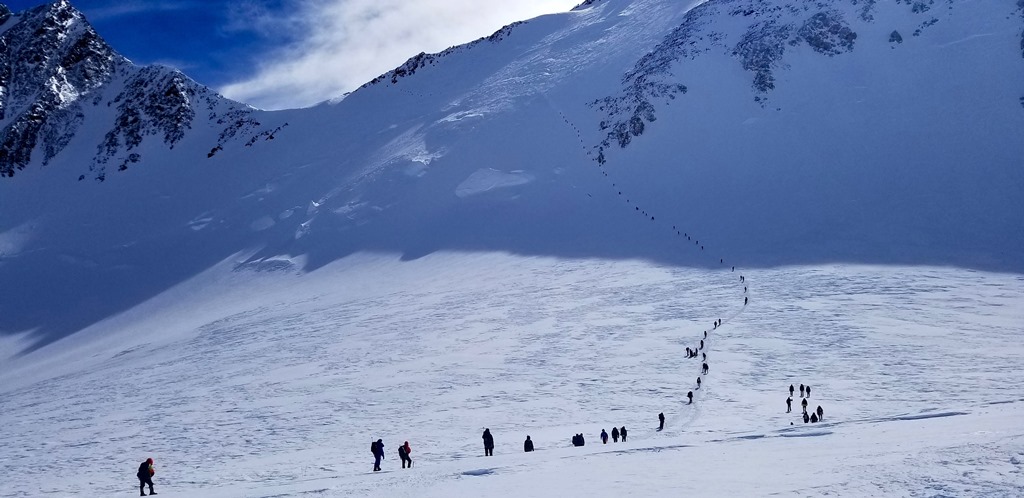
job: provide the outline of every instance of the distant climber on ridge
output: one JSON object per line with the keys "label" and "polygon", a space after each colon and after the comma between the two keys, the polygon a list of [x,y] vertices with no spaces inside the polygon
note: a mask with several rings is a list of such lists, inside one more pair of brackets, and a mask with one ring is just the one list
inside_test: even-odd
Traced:
{"label": "distant climber on ridge", "polygon": [[660,412],[658,416],[659,420],[659,431],[663,430],[665,421],[665,416],[663,412],[661,414]]}

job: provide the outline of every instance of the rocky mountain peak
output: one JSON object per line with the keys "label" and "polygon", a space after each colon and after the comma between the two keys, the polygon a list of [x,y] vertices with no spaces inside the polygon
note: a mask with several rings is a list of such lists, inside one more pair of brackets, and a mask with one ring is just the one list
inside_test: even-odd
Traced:
{"label": "rocky mountain peak", "polygon": [[[32,165],[47,165],[71,143],[81,129],[105,130],[102,139],[90,146],[97,151],[86,172],[74,173],[80,180],[91,177],[102,182],[106,177],[106,165],[115,163],[120,172],[141,159],[137,149],[147,137],[155,137],[172,149],[192,128],[197,115],[202,116],[209,127],[216,128],[223,140],[209,145],[219,149],[240,131],[259,126],[250,116],[252,109],[224,98],[172,68],[157,66],[136,66],[119,54],[100,37],[83,15],[68,0],[57,0],[16,14],[0,4],[0,14],[0,177],[10,177]],[[115,113],[90,111],[112,108]]]}
{"label": "rocky mountain peak", "polygon": [[66,114],[77,115],[73,108],[81,100],[111,80],[117,65],[127,62],[102,40],[80,12],[65,0],[60,0],[14,15],[5,7],[0,10],[0,19],[4,19],[0,36],[0,169],[0,176],[11,176],[28,165],[36,148],[42,145],[45,163],[62,149],[58,116]]}

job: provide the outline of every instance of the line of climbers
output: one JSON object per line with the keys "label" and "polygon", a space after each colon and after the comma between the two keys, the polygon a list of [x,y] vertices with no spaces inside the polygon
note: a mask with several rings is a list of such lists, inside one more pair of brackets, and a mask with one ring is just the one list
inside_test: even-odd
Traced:
{"label": "line of climbers", "polygon": [[[812,412],[808,414],[808,400],[811,395],[811,387],[800,384],[799,388],[800,392],[802,411],[802,415],[804,423],[816,423],[823,420],[823,409],[820,405]],[[792,404],[794,392],[794,385],[790,384],[789,389],[790,396],[786,399],[787,409],[786,413],[792,413]]]}
{"label": "line of climbers", "polygon": [[[705,330],[697,348],[686,347],[686,358],[697,358],[699,355],[702,361],[701,370],[701,375],[707,375],[709,371],[705,349],[705,341],[708,337],[708,331]],[[706,247],[700,244],[699,240],[693,238],[690,234],[679,229],[676,225],[672,225],[672,229],[678,237],[686,237],[686,241],[691,241],[703,251]],[[650,218],[651,221],[655,221],[655,217],[634,204],[634,211]],[[748,287],[743,285],[743,307],[749,305]],[[665,421],[664,413],[659,413],[659,431],[663,430]],[[712,330],[717,330],[723,323],[722,318],[713,322]],[[699,375],[696,379],[695,390],[699,390],[703,380]],[[688,404],[692,404],[694,395],[693,390],[687,392]],[[739,284],[746,284],[745,276],[739,275]],[[619,197],[623,197],[623,190],[615,189]],[[624,197],[626,204],[632,204],[630,197]],[[604,176],[609,176],[604,170],[603,165],[599,165]],[[719,264],[725,265],[724,258],[719,258]],[[731,265],[731,272],[736,272],[736,267]],[[574,438],[574,445],[577,437],[581,438],[582,434]],[[612,188],[617,187],[616,183],[612,183]]]}
{"label": "line of climbers", "polygon": [[[374,458],[373,472],[381,471],[381,462],[385,457],[383,440],[379,439],[371,443],[371,452]],[[402,468],[412,468],[411,451],[410,443],[407,441],[397,449],[402,462]],[[482,437],[485,456],[493,456],[495,444],[494,438],[489,429],[485,428]],[[612,441],[617,443],[621,437],[622,442],[626,442],[628,434],[627,428],[623,425],[621,428],[613,427],[610,437]],[[574,435],[571,439],[572,445],[578,447],[585,445],[585,436],[581,433]],[[536,450],[531,436],[527,435],[524,444],[524,452],[532,452]],[[609,437],[609,433],[602,429],[600,437],[603,443],[607,444]],[[664,415],[661,415],[663,425]],[[140,468],[140,481],[142,477]]]}
{"label": "line of climbers", "polygon": [[[709,371],[709,366],[707,362],[707,354],[704,350],[705,346],[704,340],[708,338],[708,333],[706,329],[697,349],[686,347],[686,358],[695,358],[700,354],[702,362],[701,375],[707,375]],[[700,247],[701,252],[705,250],[705,246],[687,232],[683,231],[675,225],[671,226],[677,237],[685,237],[687,241],[694,241],[694,247]],[[748,291],[744,275],[739,275],[739,283],[743,285],[743,306],[746,307],[749,303]],[[579,130],[562,111],[558,111],[565,123],[575,131],[579,140],[583,143],[582,136]],[[612,187],[619,197],[624,200],[626,204],[632,204],[631,199],[618,186],[615,182],[611,182]],[[651,213],[637,205],[633,205],[635,213],[640,214],[654,222],[656,217]],[[597,158],[597,166],[603,176],[610,179],[610,175],[605,169],[605,160]],[[659,413],[659,431],[663,430],[665,422],[664,413]],[[693,391],[687,391],[688,405],[693,403]],[[575,446],[578,437],[581,446],[583,442],[583,435],[579,434],[572,439]],[[713,324],[713,330],[717,330],[722,324],[722,320],[718,319]],[[700,389],[702,380],[700,375],[696,380],[696,390]],[[719,258],[719,265],[725,265],[724,258]],[[602,439],[606,441],[607,435],[602,429]],[[592,159],[591,151],[587,151],[586,155]],[[735,273],[736,267],[731,265],[731,272]],[[616,431],[613,430],[613,440]]]}

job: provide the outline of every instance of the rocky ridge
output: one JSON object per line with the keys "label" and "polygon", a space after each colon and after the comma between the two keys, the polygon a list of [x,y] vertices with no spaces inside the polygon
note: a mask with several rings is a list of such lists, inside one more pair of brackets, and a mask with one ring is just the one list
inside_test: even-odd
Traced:
{"label": "rocky ridge", "polygon": [[[657,119],[657,108],[686,93],[685,74],[676,74],[679,62],[713,52],[726,52],[750,74],[753,100],[767,107],[768,98],[776,83],[775,73],[786,68],[785,56],[788,51],[804,45],[821,56],[833,57],[854,51],[858,42],[857,25],[877,22],[874,15],[878,6],[875,0],[794,1],[783,4],[750,0],[710,0],[695,7],[686,14],[685,20],[636,63],[633,69],[622,76],[622,91],[589,103],[603,116],[599,127],[605,135],[593,148],[592,157],[603,165],[613,144],[624,149]],[[939,22],[936,11],[937,4],[945,4],[946,10],[951,11],[957,7],[952,0],[898,0],[897,4],[922,17],[912,36],[919,36],[929,27]],[[723,23],[739,23],[743,25],[739,39],[730,39],[727,31],[717,26]],[[894,47],[904,39],[894,30],[888,41]],[[1024,0],[1018,0],[1018,7],[1024,16]],[[1024,33],[1022,33],[1022,55],[1024,55]]]}

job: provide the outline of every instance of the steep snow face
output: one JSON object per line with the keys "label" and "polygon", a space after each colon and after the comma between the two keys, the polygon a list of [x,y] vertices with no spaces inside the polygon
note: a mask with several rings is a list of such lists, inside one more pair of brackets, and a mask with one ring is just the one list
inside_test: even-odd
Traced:
{"label": "steep snow face", "polygon": [[435,55],[421,55],[337,102],[300,110],[261,113],[221,99],[176,73],[156,68],[118,70],[96,90],[54,85],[56,95],[78,95],[84,121],[65,120],[64,146],[44,169],[36,147],[30,166],[0,184],[0,239],[11,241],[0,256],[0,278],[19,292],[0,302],[0,331],[29,332],[38,347],[126,310],[239,253],[239,270],[264,269],[263,263],[301,255],[307,272],[360,252],[399,253],[407,261],[440,251],[471,251],[602,259],[642,258],[675,265],[703,264],[681,257],[660,236],[671,226],[744,265],[769,266],[831,261],[948,265],[1024,272],[1024,191],[1021,27],[1024,21],[1019,5],[993,0],[960,3],[740,1],[598,0],[566,13],[521,22],[477,42]]}
{"label": "steep snow face", "polygon": [[[5,6],[0,14],[0,177],[13,177],[15,173],[32,165],[47,166],[86,128],[104,130],[103,138],[91,144],[95,151],[87,154],[92,159],[80,173],[71,177],[105,180],[109,164],[121,172],[141,160],[139,148],[144,138],[152,135],[167,148],[173,148],[194,125],[224,130],[255,127],[254,121],[247,117],[253,110],[222,98],[173,69],[160,67],[138,68],[118,54],[100,38],[87,21],[67,0],[60,0],[14,15]],[[81,151],[75,151],[75,162],[83,162]],[[223,147],[225,141],[216,141],[210,147]]]}
{"label": "steep snow face", "polygon": [[[1024,92],[1024,61],[1015,52],[1023,12],[1003,3],[834,1],[830,2],[759,2],[723,0],[704,2],[685,13],[680,22],[621,78],[620,89],[589,103],[600,114],[602,135],[588,143],[590,157],[659,204],[651,210],[694,213],[695,231],[715,230],[717,238],[753,250],[740,257],[779,262],[854,260],[922,262],[1021,269],[1024,255],[1020,250],[1024,183],[1021,96]],[[684,186],[674,199],[654,179],[668,175],[708,190],[709,198]],[[666,154],[665,140],[676,140],[672,155]]]}

